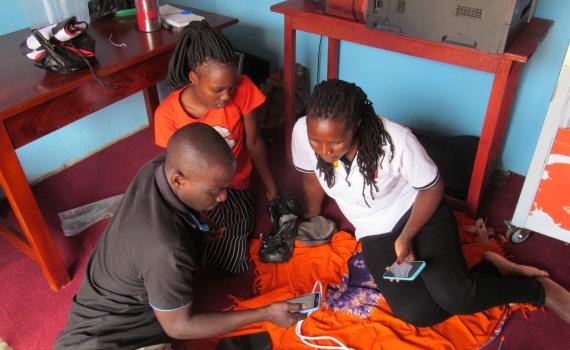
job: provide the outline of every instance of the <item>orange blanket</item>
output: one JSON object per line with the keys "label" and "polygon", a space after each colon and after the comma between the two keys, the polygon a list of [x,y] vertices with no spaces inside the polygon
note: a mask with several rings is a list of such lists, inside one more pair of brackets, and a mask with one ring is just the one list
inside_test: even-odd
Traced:
{"label": "orange blanket", "polygon": [[[369,287],[366,292],[352,291],[351,298],[344,302],[344,309],[326,304],[336,295],[324,296],[321,309],[311,314],[303,323],[302,334],[312,336],[332,336],[343,342],[347,347],[358,349],[477,349],[492,341],[501,328],[502,324],[511,311],[508,307],[497,307],[472,315],[453,317],[434,327],[418,328],[408,324],[394,317],[385,301],[379,293],[371,293]],[[262,306],[278,300],[282,300],[310,292],[316,280],[321,280],[324,293],[342,293],[346,285],[348,270],[347,262],[359,249],[358,245],[351,234],[344,232],[337,232],[330,244],[314,247],[307,247],[296,241],[294,256],[285,264],[267,264],[260,261],[258,255],[260,243],[257,239],[252,244],[250,253],[256,267],[257,278],[255,286],[259,296],[248,300],[237,300],[234,309],[245,309]],[[482,252],[490,249],[502,253],[501,249],[495,240],[486,240],[479,235],[467,232],[466,227],[475,227],[475,222],[456,212],[460,231],[464,253],[470,266],[479,261]],[[265,331],[269,332],[274,349],[308,349],[295,334],[295,326],[285,330],[267,322],[263,322],[250,325],[226,336],[230,336]],[[327,341],[318,341],[319,345],[335,345]],[[206,349],[206,342],[202,342],[199,349]],[[184,349],[198,349],[188,344]]]}

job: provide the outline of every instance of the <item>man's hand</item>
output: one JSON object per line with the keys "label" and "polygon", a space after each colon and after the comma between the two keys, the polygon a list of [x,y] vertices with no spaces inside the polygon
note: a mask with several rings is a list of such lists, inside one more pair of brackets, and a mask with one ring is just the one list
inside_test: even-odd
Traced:
{"label": "man's hand", "polygon": [[281,327],[287,328],[293,326],[297,322],[304,319],[307,316],[298,312],[302,310],[302,304],[296,304],[285,302],[276,302],[266,307],[267,316],[267,320]]}

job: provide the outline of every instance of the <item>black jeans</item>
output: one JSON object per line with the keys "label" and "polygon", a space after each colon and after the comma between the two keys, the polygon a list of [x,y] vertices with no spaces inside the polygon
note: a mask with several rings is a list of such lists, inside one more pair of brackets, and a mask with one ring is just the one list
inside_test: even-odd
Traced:
{"label": "black jeans", "polygon": [[390,266],[396,259],[394,244],[410,215],[410,211],[402,217],[391,233],[362,238],[363,258],[374,279],[396,317],[419,327],[435,325],[454,315],[475,313],[496,306],[511,303],[527,303],[539,306],[544,305],[544,288],[536,278],[502,276],[493,264],[485,260],[468,270],[461,248],[455,218],[447,206],[442,204],[429,221],[414,238],[413,247],[416,260],[426,260],[426,267],[414,281],[391,282],[382,278],[386,266]]}

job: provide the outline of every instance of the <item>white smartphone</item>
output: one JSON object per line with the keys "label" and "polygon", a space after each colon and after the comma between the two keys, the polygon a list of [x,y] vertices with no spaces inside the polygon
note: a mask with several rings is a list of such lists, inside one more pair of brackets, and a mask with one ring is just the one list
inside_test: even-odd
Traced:
{"label": "white smartphone", "polygon": [[304,308],[299,313],[309,314],[319,309],[320,308],[321,292],[314,292],[294,298],[286,300],[285,301],[289,303],[294,303],[305,304]]}
{"label": "white smartphone", "polygon": [[411,281],[415,279],[425,267],[426,265],[425,261],[405,261],[398,264],[395,262],[384,274],[382,278],[392,280],[398,280]]}

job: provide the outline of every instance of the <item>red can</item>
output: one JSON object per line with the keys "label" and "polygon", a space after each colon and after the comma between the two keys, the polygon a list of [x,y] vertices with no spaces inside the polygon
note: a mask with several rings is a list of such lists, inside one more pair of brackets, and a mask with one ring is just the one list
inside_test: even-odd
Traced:
{"label": "red can", "polygon": [[138,30],[145,32],[151,32],[156,31],[160,29],[161,23],[159,11],[159,7],[158,0],[135,0],[135,4],[137,16]]}

